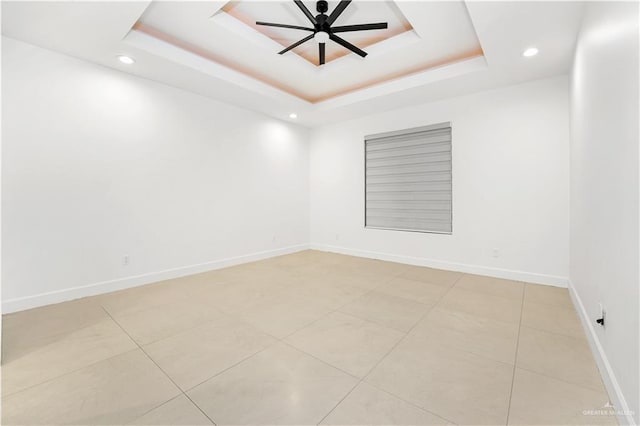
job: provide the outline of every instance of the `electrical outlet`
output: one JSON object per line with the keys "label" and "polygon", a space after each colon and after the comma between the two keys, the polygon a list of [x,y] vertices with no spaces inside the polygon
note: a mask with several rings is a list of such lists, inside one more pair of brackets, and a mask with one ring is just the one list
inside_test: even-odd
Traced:
{"label": "electrical outlet", "polygon": [[337,235],[336,233],[335,238],[337,242],[340,238],[340,235],[338,234]]}
{"label": "electrical outlet", "polygon": [[493,258],[498,258],[500,256],[499,249],[495,248],[492,250],[492,254]]}
{"label": "electrical outlet", "polygon": [[277,239],[278,238],[274,235],[272,238],[272,243],[275,243]]}
{"label": "electrical outlet", "polygon": [[605,326],[606,314],[605,310],[602,303],[598,303],[596,323],[601,326],[603,327]]}
{"label": "electrical outlet", "polygon": [[129,255],[124,255],[122,259],[122,262],[123,266],[128,266],[130,263],[130,259]]}

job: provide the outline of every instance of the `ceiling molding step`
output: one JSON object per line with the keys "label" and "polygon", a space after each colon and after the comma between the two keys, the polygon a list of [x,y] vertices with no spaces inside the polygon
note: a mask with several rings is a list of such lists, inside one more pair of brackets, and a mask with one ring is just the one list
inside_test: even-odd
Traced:
{"label": "ceiling molding step", "polygon": [[215,78],[220,79],[245,89],[249,89],[259,94],[286,101],[298,103],[303,106],[311,105],[311,103],[252,77],[185,49],[174,44],[160,39],[138,29],[133,29],[123,40],[130,45],[179,64],[186,66]]}

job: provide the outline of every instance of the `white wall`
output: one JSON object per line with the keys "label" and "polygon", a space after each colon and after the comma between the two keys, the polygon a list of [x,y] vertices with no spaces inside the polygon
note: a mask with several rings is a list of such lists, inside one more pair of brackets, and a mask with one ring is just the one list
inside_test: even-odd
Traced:
{"label": "white wall", "polygon": [[635,422],[639,422],[640,407],[638,338],[640,331],[638,323],[639,307],[639,188],[638,77],[638,3],[597,2],[588,4],[578,42],[571,79],[571,227],[570,274],[572,286],[578,301],[582,305],[585,322],[591,327],[598,315],[598,303],[603,303],[606,310],[606,328],[596,327],[592,336],[601,367],[609,376],[607,385],[618,409],[625,409],[623,399],[635,413]]}
{"label": "white wall", "polygon": [[[568,274],[569,158],[568,82],[566,77],[557,77],[492,91],[397,110],[337,124],[315,130],[311,136],[311,246],[325,249],[536,282],[566,286]],[[364,229],[364,190],[363,137],[368,134],[426,125],[446,121],[452,121],[453,173],[453,235],[444,235]],[[493,257],[493,249],[499,249],[499,257]]]}
{"label": "white wall", "polygon": [[[309,236],[309,163],[308,130],[287,123],[17,41],[2,38],[3,165],[2,199],[3,293],[5,312],[212,268],[223,264],[215,261],[307,244]],[[123,266],[123,255],[130,255],[130,265]]]}

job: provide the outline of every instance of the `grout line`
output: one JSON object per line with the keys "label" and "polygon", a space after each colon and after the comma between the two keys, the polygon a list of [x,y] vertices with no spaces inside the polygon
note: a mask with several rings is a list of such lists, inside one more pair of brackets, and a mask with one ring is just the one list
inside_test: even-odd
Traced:
{"label": "grout line", "polygon": [[[103,309],[107,314],[138,347],[142,352],[176,387],[186,398],[190,400],[193,405],[208,419],[211,421],[214,426],[216,425],[216,422],[207,415],[186,393],[156,362],[150,356],[143,348],[140,344],[134,340],[124,328],[109,314],[107,310],[103,308]],[[153,409],[155,409],[169,401],[166,401]]]}
{"label": "grout line", "polygon": [[[414,330],[416,326],[434,310],[441,302],[448,293],[451,292],[456,285],[465,274],[461,274],[449,288],[435,304],[430,307],[421,317],[394,346],[391,350],[386,353],[367,374],[363,377],[362,381],[364,381],[373,371],[376,367],[384,361],[396,347],[400,345],[401,342],[405,340],[408,335]],[[450,420],[437,413],[433,412],[421,407],[424,410],[428,412],[444,419],[450,422]],[[410,402],[399,396],[393,395],[404,401],[410,403]],[[368,385],[370,383],[367,381]]]}
{"label": "grout line", "polygon": [[[229,315],[215,307],[220,315],[216,318],[204,319],[194,325],[188,326],[184,328],[174,332],[170,334],[147,342],[141,343],[141,345],[147,346],[163,340],[171,338],[180,334],[186,332],[190,331],[206,324],[220,320],[223,317]],[[115,321],[115,317],[118,316],[117,313],[112,314],[108,310],[108,308],[102,305],[99,305],[103,310],[107,312],[110,317]],[[168,302],[148,308],[149,309],[163,307],[174,302]],[[148,309],[144,309],[139,311],[135,311],[128,313],[123,314],[122,316],[139,313],[144,311]],[[187,301],[192,302],[193,300],[186,299]],[[120,325],[119,323],[116,324]]]}
{"label": "grout line", "polygon": [[[401,333],[406,334],[408,331],[391,326],[383,324],[369,318],[365,318],[355,313],[340,311],[336,311],[336,312],[344,315],[348,315],[371,324]],[[427,312],[431,309],[429,308],[428,307]]]}
{"label": "grout line", "polygon": [[364,383],[374,388],[379,391],[386,393],[420,410],[440,418],[452,425],[456,425],[458,424],[446,418],[441,415],[431,411],[412,402],[408,400],[404,399],[405,398],[394,393],[380,387],[373,383],[363,380]]}
{"label": "grout line", "polygon": [[[353,391],[358,386],[368,377],[375,368],[379,365],[400,345],[417,325],[421,322],[450,291],[461,278],[462,274],[449,288],[443,295],[438,302],[425,311],[409,330],[379,359],[375,364],[342,399],[318,422],[318,425],[328,417]],[[449,420],[437,414],[423,408],[421,409],[448,421]],[[405,402],[409,402],[403,398],[397,397]],[[391,281],[391,280],[377,287],[377,288]],[[372,289],[371,292],[372,292],[376,289]]]}
{"label": "grout line", "polygon": [[257,355],[275,346],[280,341],[276,339],[273,340],[277,340],[272,344],[267,345],[266,347],[242,359],[211,376],[205,379],[193,386],[185,390],[186,393],[192,390],[206,382],[222,374],[244,362]]}
{"label": "grout line", "polygon": [[585,385],[572,382],[537,371],[528,368],[524,368],[516,365],[516,369],[522,370],[537,375],[553,380],[557,381],[586,390],[603,393],[608,396],[606,389],[603,384],[601,389],[597,390],[591,387]]}
{"label": "grout line", "polygon": [[355,390],[355,388],[359,386],[363,379],[359,379],[353,387],[335,404],[333,408],[325,415],[316,423],[316,425],[320,425],[340,404]]}
{"label": "grout line", "polygon": [[[100,363],[137,350],[137,348],[123,351],[105,358],[94,361],[58,375],[20,389],[9,393],[2,392],[1,394],[2,398],[12,396],[27,390],[63,377]],[[111,321],[121,329],[123,328],[119,324],[115,322],[111,316],[107,314],[107,317],[102,318],[95,323],[88,324],[72,330],[67,333],[58,333],[56,337],[60,335],[65,334],[65,337],[57,341],[63,340],[72,334],[97,325],[100,321]],[[95,307],[104,311],[104,307],[98,303]],[[128,338],[135,344],[137,343],[125,332]],[[0,370],[8,365],[3,363],[0,367]],[[60,302],[64,304],[68,302]]]}
{"label": "grout line", "polygon": [[[66,376],[77,372],[86,368],[94,366],[105,361],[108,361],[112,359],[138,350],[138,348],[132,348],[134,349],[127,350],[103,359],[87,364],[75,369],[64,373],[58,376],[50,378],[38,383],[33,384],[19,390],[13,392],[7,393],[2,392],[2,398],[11,396],[16,395],[25,391],[61,378]],[[2,368],[7,368],[4,364]]]}
{"label": "grout line", "polygon": [[326,361],[321,359],[316,356],[285,341],[281,341],[280,343],[289,347],[295,350],[303,353],[326,365],[343,373],[352,377],[357,380],[361,378],[351,373]]}
{"label": "grout line", "polygon": [[127,424],[131,424],[132,421],[136,421],[148,414],[154,410],[164,406],[170,402],[171,402],[183,395],[184,394],[180,393],[172,398],[148,410],[141,415],[135,419],[127,423]]}
{"label": "grout line", "polygon": [[564,337],[568,339],[579,341],[584,343],[588,346],[588,341],[584,335],[584,337],[578,336],[574,336],[562,333],[552,331],[545,329],[544,329],[529,325],[522,325],[523,328],[537,331],[538,332],[550,334],[557,336]]}
{"label": "grout line", "polygon": [[[185,392],[187,392],[199,386],[209,380],[233,368],[256,355],[272,347],[281,342],[292,347],[293,346],[284,341],[288,337],[316,322],[322,319],[346,305],[354,301],[351,300],[328,312],[312,322],[301,327],[293,332],[282,338],[270,334],[243,320],[241,316],[237,313],[228,312],[223,310],[218,306],[214,307],[223,314],[222,315],[226,316],[242,323],[249,327],[254,329],[260,333],[270,337],[276,341],[272,344],[268,345],[264,348],[244,358],[193,386],[183,391],[181,387],[179,386],[169,377],[170,379],[185,395],[189,399],[200,409]],[[104,307],[100,305],[107,314],[127,335],[158,367],[165,375],[169,376],[144,350],[112,316]],[[189,329],[196,328],[205,323],[217,321],[214,319],[202,323]],[[318,359],[331,367],[336,368],[336,367]],[[379,285],[387,284],[387,280]],[[389,279],[390,282],[395,276]],[[298,351],[300,349],[293,347]],[[212,422],[214,421],[207,416]],[[371,290],[364,294],[368,294]],[[158,341],[164,339],[158,339]],[[347,374],[354,376],[345,372]]]}
{"label": "grout line", "polygon": [[[186,390],[187,392],[190,390],[240,364],[258,354],[274,346],[278,343],[282,343],[311,357],[354,378],[358,381],[354,387],[337,403],[332,410],[327,413],[320,422],[330,414],[339,404],[343,400],[361,383],[363,379],[357,377],[316,357],[313,355],[301,350],[285,341],[288,337],[326,317],[358,299],[372,292],[376,289],[390,282],[403,272],[392,275],[389,279],[382,282],[377,286],[371,289],[357,298],[348,301],[334,309],[329,311],[315,320],[303,326],[291,333],[281,338],[271,335],[244,321],[235,314],[229,314],[225,312],[225,315],[228,315],[254,328],[264,334],[268,335],[276,340],[276,344],[270,345],[259,351],[241,360],[225,369],[206,379],[194,386]],[[194,404],[201,411],[200,407],[185,394]],[[207,418],[213,422],[213,420],[207,416]],[[178,389],[182,390],[178,385]]]}
{"label": "grout line", "polygon": [[[353,298],[320,316],[320,317],[301,327],[297,329],[293,332],[287,335],[279,340],[284,341],[293,335],[302,330],[312,325],[334,313],[341,313],[348,314],[339,310],[352,303],[373,292],[378,288],[390,282],[398,276],[392,275],[389,279],[382,282],[377,286],[371,289],[364,289],[366,292],[354,298]],[[367,319],[358,317],[355,315],[351,315],[358,318],[372,323],[381,326],[381,325]],[[398,331],[403,332],[402,330],[398,330],[387,326],[385,327]]]}
{"label": "grout line", "polygon": [[507,412],[506,424],[508,425],[509,423],[510,414],[512,398],[516,371],[517,369],[517,362],[519,346],[520,334],[522,327],[522,321],[524,309],[524,305],[526,289],[526,284],[523,289],[521,303],[521,307],[520,318],[518,327],[518,331],[516,343],[515,354],[513,368],[512,379],[510,391],[509,396],[509,400]]}
{"label": "grout line", "polygon": [[[138,350],[142,351],[148,359],[156,365],[178,389],[180,393],[159,405],[142,414],[139,418],[154,410],[183,395],[208,419],[215,425],[214,420],[205,413],[186,393],[207,381],[218,376],[274,346],[278,343],[282,343],[356,379],[357,382],[318,423],[323,421],[386,359],[409,335],[442,301],[456,286],[463,277],[470,274],[463,273],[456,279],[442,295],[435,304],[431,305],[419,318],[408,331],[400,330],[377,323],[368,319],[340,311],[344,307],[376,291],[396,279],[402,277],[409,267],[410,266],[399,268],[398,272],[392,273],[378,284],[368,289],[364,288],[365,292],[327,312],[311,322],[302,326],[286,336],[279,338],[263,331],[242,319],[237,313],[230,313],[216,306],[215,307],[222,315],[241,322],[265,335],[272,337],[275,341],[262,349],[248,356],[188,389],[184,390],[156,363],[144,349],[111,314],[101,303],[97,304],[107,315],[129,338],[138,347],[81,367],[45,381],[15,392],[8,395],[12,395],[59,378],[107,360]],[[388,328],[403,334],[398,340],[369,370],[361,379],[285,341],[292,335],[336,312],[340,312],[379,326]],[[525,294],[527,285],[525,282],[521,303],[521,308],[516,347],[516,357],[514,358],[512,379],[507,417],[507,423],[509,419],[515,374],[518,368],[538,375],[593,391],[598,392],[594,389],[524,368],[517,367],[517,355],[523,315]],[[437,414],[406,400],[402,397],[379,387],[372,383],[365,382],[369,385],[421,410],[437,416],[447,421],[449,420]],[[200,326],[205,323],[217,320],[209,320],[156,341],[165,339]],[[276,267],[279,271],[287,272],[290,266]],[[546,330],[541,331],[572,338],[571,336]],[[370,280],[367,276],[355,274],[354,278]],[[289,288],[299,288],[300,284],[296,280]],[[395,297],[420,303],[414,300],[400,296],[387,295],[391,297]],[[463,350],[464,351],[481,357],[488,358],[482,355]],[[251,265],[251,262],[244,265],[237,266]],[[158,283],[149,283],[150,286]],[[550,306],[556,305],[541,303]],[[419,280],[411,280],[418,282],[423,282]],[[534,326],[529,328],[537,330]],[[434,283],[424,282],[428,284]]]}
{"label": "grout line", "polygon": [[[357,379],[359,378],[312,355],[296,347],[285,341],[288,337],[326,317],[332,313],[336,312],[344,306],[373,291],[372,289],[360,296],[341,305],[335,309],[330,311],[311,322],[305,325],[291,333],[281,338],[277,337],[265,332],[251,324],[243,320],[237,314],[223,313],[255,329],[261,333],[267,335],[275,340],[276,342],[244,358],[243,359],[208,378],[188,389],[185,392],[189,391],[209,380],[231,369],[258,354],[274,346],[278,343],[282,343],[287,345],[312,357],[325,364]],[[379,285],[383,285],[391,281],[396,276],[394,276],[388,280],[390,281],[385,281]]]}
{"label": "grout line", "polygon": [[[357,383],[337,402],[331,410],[324,416],[322,418],[317,424],[318,425],[322,423],[356,388],[360,385],[368,373],[368,371],[362,378],[358,378]],[[348,303],[346,303],[340,307],[340,308],[361,298],[372,293],[376,289],[392,281],[404,272],[400,272],[396,274],[393,274],[390,278],[379,285],[362,294],[361,296]],[[399,341],[403,340],[406,335],[402,337],[399,340]]]}
{"label": "grout line", "polygon": [[442,300],[454,287],[461,277],[459,277],[442,296],[438,301],[427,310],[405,334],[381,359],[371,368],[363,378],[363,380],[367,378],[374,369],[398,346],[415,328],[429,313],[431,313]]}

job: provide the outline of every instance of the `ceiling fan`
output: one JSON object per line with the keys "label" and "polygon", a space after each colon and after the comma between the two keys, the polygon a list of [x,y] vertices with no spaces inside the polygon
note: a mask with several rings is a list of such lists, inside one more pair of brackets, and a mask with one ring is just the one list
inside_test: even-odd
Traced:
{"label": "ceiling fan", "polygon": [[294,0],[294,3],[298,6],[309,21],[313,24],[313,28],[293,25],[264,22],[258,21],[256,25],[268,26],[309,31],[313,33],[277,53],[283,54],[312,39],[317,40],[319,47],[319,65],[325,64],[325,44],[329,39],[346,48],[362,57],[366,57],[367,53],[340,37],[335,33],[357,31],[386,29],[389,23],[377,23],[337,26],[332,26],[336,20],[351,2],[351,0],[342,0],[327,17],[326,13],[328,10],[328,2],[324,0],[317,1],[316,5],[316,9],[319,14],[315,18],[301,0]]}

